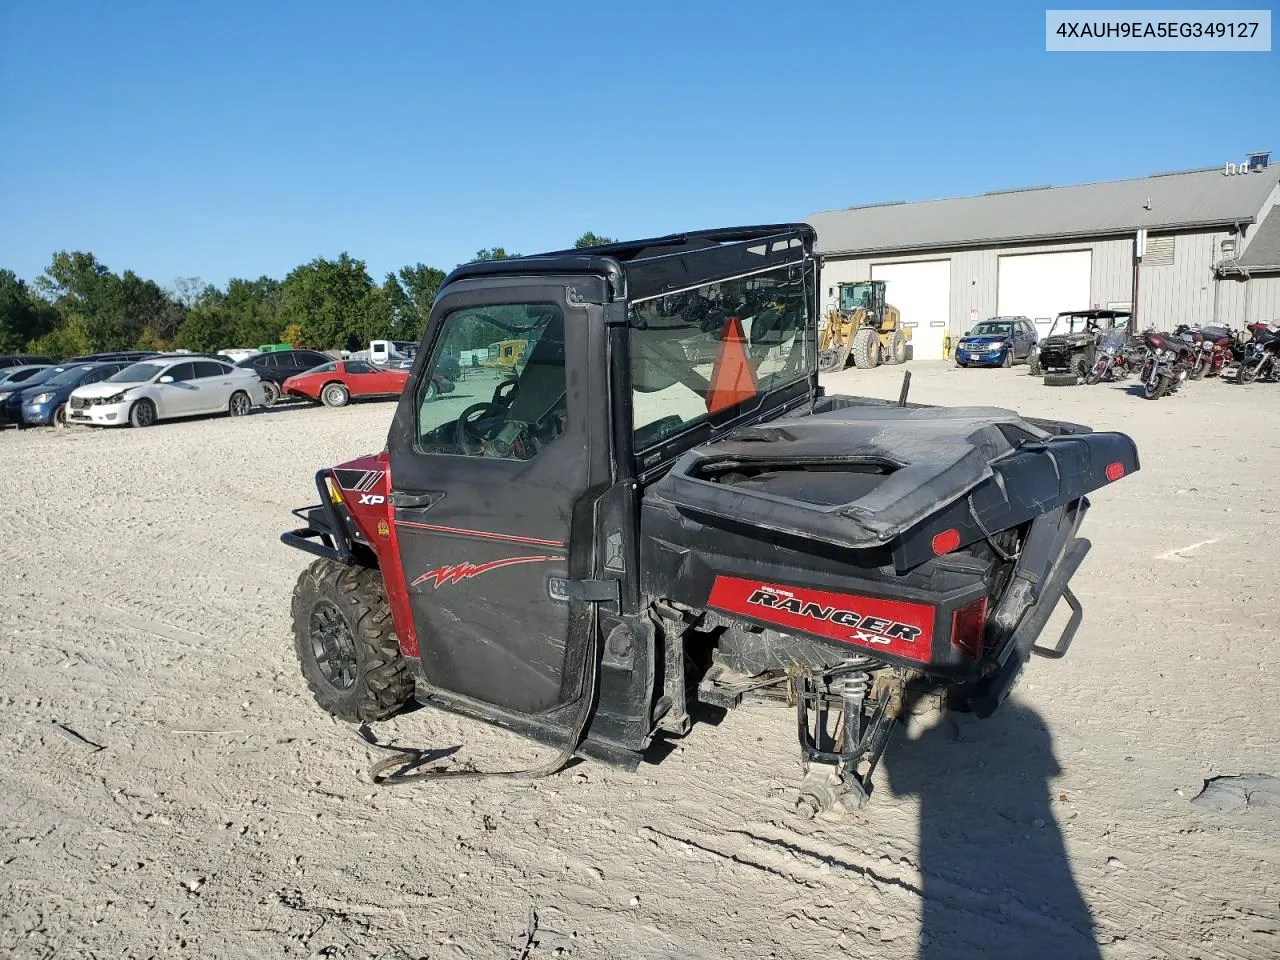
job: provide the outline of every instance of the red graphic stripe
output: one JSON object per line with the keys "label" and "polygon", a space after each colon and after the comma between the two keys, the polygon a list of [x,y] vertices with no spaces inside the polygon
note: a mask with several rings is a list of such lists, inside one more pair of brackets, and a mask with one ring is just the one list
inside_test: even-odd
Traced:
{"label": "red graphic stripe", "polygon": [[565,543],[557,541],[524,537],[417,522],[397,520],[396,524],[403,527],[455,534],[471,537],[565,549]]}
{"label": "red graphic stripe", "polygon": [[559,562],[565,558],[557,556],[526,556],[501,559],[478,565],[466,562],[438,567],[422,575],[413,581],[411,585],[416,586],[433,579],[436,590],[446,584],[455,584],[505,566],[538,562]]}

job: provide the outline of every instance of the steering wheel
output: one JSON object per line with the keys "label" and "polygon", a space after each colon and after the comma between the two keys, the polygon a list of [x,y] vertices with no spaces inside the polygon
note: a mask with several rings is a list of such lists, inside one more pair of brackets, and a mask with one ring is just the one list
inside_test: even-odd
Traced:
{"label": "steering wheel", "polygon": [[519,386],[519,379],[513,376],[502,380],[495,388],[492,397],[492,404],[503,407],[509,407],[514,398]]}
{"label": "steering wheel", "polygon": [[528,424],[518,421],[504,421],[497,430],[486,434],[477,427],[478,422],[488,417],[505,415],[507,408],[497,402],[487,401],[474,404],[462,411],[456,422],[456,445],[466,455],[482,455],[487,457],[504,458],[512,456],[514,446],[527,430]]}

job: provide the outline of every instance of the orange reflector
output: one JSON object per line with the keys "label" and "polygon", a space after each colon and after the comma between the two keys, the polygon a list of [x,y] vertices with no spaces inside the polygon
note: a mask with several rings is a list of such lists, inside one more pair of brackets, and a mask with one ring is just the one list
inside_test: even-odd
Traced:
{"label": "orange reflector", "polygon": [[952,528],[937,534],[932,538],[932,548],[935,555],[940,556],[955,550],[960,544],[960,535],[957,529]]}
{"label": "orange reflector", "polygon": [[714,414],[755,396],[758,390],[754,372],[745,350],[746,343],[740,317],[732,316],[727,320],[710,381],[710,385],[705,401],[708,412]]}
{"label": "orange reflector", "polygon": [[980,658],[983,652],[987,602],[985,596],[955,611],[952,620],[951,644],[974,660]]}
{"label": "orange reflector", "polygon": [[1108,481],[1113,482],[1123,477],[1126,471],[1122,462],[1113,462],[1106,467],[1105,474]]}

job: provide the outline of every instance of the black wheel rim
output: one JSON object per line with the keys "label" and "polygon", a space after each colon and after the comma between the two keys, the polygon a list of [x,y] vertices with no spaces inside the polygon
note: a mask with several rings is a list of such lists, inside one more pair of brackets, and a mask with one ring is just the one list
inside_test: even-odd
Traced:
{"label": "black wheel rim", "polygon": [[310,631],[313,654],[322,675],[329,684],[338,690],[348,690],[355,686],[357,663],[355,641],[349,626],[335,605],[327,601],[322,601],[313,608],[310,618]]}

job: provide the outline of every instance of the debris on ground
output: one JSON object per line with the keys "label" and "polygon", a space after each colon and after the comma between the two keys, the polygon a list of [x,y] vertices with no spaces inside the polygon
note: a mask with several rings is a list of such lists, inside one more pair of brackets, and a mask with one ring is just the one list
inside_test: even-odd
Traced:
{"label": "debris on ground", "polygon": [[1221,813],[1242,813],[1248,810],[1267,808],[1280,809],[1280,778],[1269,774],[1252,773],[1233,776],[1219,776],[1206,780],[1202,792],[1190,801],[1194,805]]}

